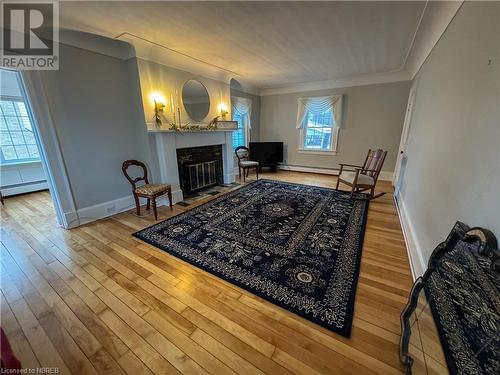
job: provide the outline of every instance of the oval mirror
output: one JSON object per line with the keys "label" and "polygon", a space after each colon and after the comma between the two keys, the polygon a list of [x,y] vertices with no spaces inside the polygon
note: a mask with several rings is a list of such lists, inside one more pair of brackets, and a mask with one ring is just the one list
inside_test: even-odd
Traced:
{"label": "oval mirror", "polygon": [[186,82],[183,87],[182,92],[182,99],[185,110],[189,116],[193,121],[200,122],[208,115],[210,106],[210,99],[207,90],[203,84],[196,80],[192,79]]}

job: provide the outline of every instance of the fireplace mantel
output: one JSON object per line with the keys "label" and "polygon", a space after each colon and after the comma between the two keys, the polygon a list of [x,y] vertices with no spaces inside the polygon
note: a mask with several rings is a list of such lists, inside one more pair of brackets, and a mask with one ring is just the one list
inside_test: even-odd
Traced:
{"label": "fireplace mantel", "polygon": [[153,157],[157,157],[161,183],[168,183],[172,185],[172,192],[173,204],[183,200],[183,194],[180,185],[177,160],[177,149],[203,146],[222,145],[223,173],[223,177],[224,183],[231,183],[235,181],[234,157],[232,147],[232,134],[233,130],[225,129],[190,131],[177,131],[159,129],[155,130],[148,130]]}

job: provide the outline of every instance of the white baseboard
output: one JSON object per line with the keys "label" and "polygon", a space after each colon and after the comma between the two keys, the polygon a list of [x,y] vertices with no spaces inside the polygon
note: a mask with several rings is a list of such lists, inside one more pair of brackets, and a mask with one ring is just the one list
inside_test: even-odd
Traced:
{"label": "white baseboard", "polygon": [[421,246],[420,246],[411,220],[407,212],[404,202],[401,197],[394,197],[401,225],[409,259],[412,275],[414,280],[423,275],[427,267],[426,261],[424,260]]}
{"label": "white baseboard", "polygon": [[3,196],[5,197],[32,192],[48,189],[48,185],[46,181],[39,181],[41,182],[36,182],[32,183],[22,184],[15,186],[3,188],[1,190]]}
{"label": "white baseboard", "polygon": [[[336,169],[320,168],[301,166],[287,165],[279,165],[277,169],[283,170],[296,171],[301,172],[314,173],[332,175],[338,176],[340,170]],[[392,181],[393,177],[393,172],[385,171],[381,171],[379,176],[379,180],[388,181]]]}
{"label": "white baseboard", "polygon": [[[79,209],[75,212],[69,212],[65,214],[68,225],[67,229],[73,228],[88,223],[101,219],[135,208],[135,202],[133,196],[132,195],[95,205]],[[182,190],[172,191],[172,199],[174,203],[182,200]],[[157,201],[157,206],[161,206],[168,205],[168,199],[165,197],[160,197]],[[141,205],[143,200],[141,197]]]}

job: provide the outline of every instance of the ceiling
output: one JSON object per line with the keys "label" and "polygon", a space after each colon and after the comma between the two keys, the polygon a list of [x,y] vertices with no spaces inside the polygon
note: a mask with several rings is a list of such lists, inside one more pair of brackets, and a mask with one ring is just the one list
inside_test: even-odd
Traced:
{"label": "ceiling", "polygon": [[68,29],[89,32],[130,42],[134,45],[138,56],[195,72],[204,68],[209,76],[220,72],[259,89],[266,89],[306,82],[341,79],[368,75],[398,72],[404,68],[421,25],[426,5],[426,1],[310,2],[132,2],[128,1],[94,2],[60,2],[60,27]]}

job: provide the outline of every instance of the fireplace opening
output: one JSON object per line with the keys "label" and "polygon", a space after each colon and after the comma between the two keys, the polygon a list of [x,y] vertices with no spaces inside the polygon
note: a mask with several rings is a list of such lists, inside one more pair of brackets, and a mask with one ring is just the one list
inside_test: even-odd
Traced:
{"label": "fireplace opening", "polygon": [[222,145],[215,145],[213,146],[207,146],[177,149],[177,156],[180,185],[184,195],[188,196],[217,185],[222,185],[223,179]]}

